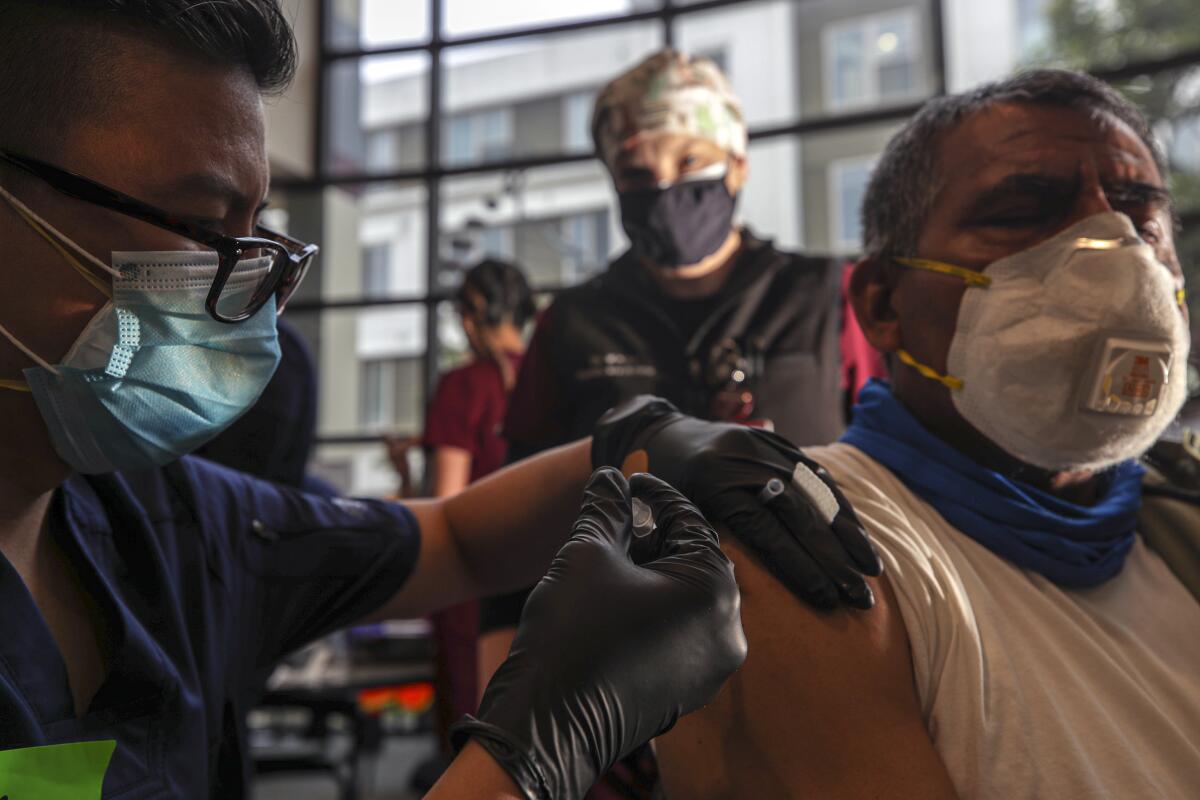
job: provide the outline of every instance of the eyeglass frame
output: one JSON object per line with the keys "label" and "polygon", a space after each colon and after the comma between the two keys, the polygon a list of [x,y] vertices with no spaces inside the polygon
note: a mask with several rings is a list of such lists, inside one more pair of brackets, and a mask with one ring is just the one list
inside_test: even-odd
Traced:
{"label": "eyeglass frame", "polygon": [[[319,245],[307,244],[259,224],[254,229],[262,236],[232,237],[192,223],[98,182],[54,165],[0,148],[0,163],[6,163],[38,178],[59,193],[130,217],[212,248],[218,255],[218,269],[205,302],[206,311],[217,322],[232,324],[242,322],[257,313],[272,296],[276,296],[276,315],[281,314],[290,298],[301,282],[319,249]],[[286,256],[283,269],[275,270],[254,294],[243,313],[228,317],[218,310],[218,302],[227,283],[243,254],[250,249],[265,249]]]}

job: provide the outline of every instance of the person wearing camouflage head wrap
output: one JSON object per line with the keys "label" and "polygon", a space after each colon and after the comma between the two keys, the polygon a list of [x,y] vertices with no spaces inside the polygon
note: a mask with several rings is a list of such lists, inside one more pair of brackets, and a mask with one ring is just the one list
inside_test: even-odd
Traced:
{"label": "person wearing camouflage head wrap", "polygon": [[677,133],[709,141],[733,157],[744,157],[747,143],[747,130],[741,103],[733,93],[727,78],[710,58],[689,56],[673,49],[665,49],[655,54],[608,84],[597,97],[592,122],[592,135],[601,158],[611,168],[622,149],[634,143],[640,135],[654,133]]}
{"label": "person wearing camouflage head wrap", "polygon": [[733,223],[738,196],[747,176],[746,152],[747,132],[741,105],[720,69],[711,59],[694,57],[669,48],[656,53],[612,81],[599,93],[593,116],[593,135],[596,149],[611,174],[620,199],[621,221],[637,258],[666,282],[690,281],[729,266],[742,245],[740,228]]}
{"label": "person wearing camouflage head wrap", "polygon": [[[800,446],[834,441],[844,427],[842,381],[883,374],[882,363],[864,361],[865,339],[841,300],[842,263],[835,259],[784,252],[734,219],[735,203],[748,175],[746,116],[725,75],[713,61],[666,48],[653,54],[605,86],[598,95],[591,125],[596,151],[611,176],[630,248],[596,277],[559,294],[540,319],[510,401],[504,432],[511,461],[589,435],[607,409],[642,394],[660,395],[695,417],[766,425]],[[527,591],[486,601],[481,620],[481,648],[499,655],[481,666],[485,681],[509,651]],[[587,799],[628,797],[628,786],[648,793],[653,784],[653,757],[646,754],[623,766]]]}

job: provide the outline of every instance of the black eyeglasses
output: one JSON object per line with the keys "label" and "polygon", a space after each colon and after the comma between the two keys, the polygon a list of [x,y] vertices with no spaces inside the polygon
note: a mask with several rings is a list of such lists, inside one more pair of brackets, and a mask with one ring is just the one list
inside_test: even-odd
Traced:
{"label": "black eyeglasses", "polygon": [[92,180],[44,162],[0,149],[0,160],[37,177],[62,194],[129,216],[209,247],[218,254],[218,269],[205,303],[206,310],[216,321],[234,324],[254,316],[274,295],[277,313],[281,313],[305,275],[319,249],[317,245],[303,243],[258,224],[252,237],[230,237],[184,220]]}

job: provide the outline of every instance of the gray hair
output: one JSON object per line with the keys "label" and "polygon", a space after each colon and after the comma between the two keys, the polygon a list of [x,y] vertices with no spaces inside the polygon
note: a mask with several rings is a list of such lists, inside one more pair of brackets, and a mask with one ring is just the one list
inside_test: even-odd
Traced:
{"label": "gray hair", "polygon": [[1126,123],[1149,148],[1161,173],[1166,176],[1166,162],[1144,115],[1109,84],[1084,73],[1054,69],[1027,71],[1005,80],[985,84],[966,92],[931,99],[892,137],[877,163],[864,196],[861,212],[864,236],[864,253],[872,258],[915,255],[916,244],[941,180],[937,168],[938,151],[945,134],[970,115],[999,103],[1022,103],[1080,110],[1097,117],[1107,115]]}

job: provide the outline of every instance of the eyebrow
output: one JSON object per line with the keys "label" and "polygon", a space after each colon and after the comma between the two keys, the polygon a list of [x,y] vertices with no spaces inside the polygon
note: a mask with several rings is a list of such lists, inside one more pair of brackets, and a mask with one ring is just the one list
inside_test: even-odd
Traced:
{"label": "eyebrow", "polygon": [[[1036,173],[1019,173],[1007,176],[975,198],[968,207],[968,213],[976,213],[987,210],[999,202],[1031,198],[1045,205],[1067,201],[1078,188],[1079,182],[1078,177],[1067,178]],[[1108,198],[1141,205],[1168,205],[1173,197],[1166,188],[1139,181],[1102,181],[1102,186]]]}
{"label": "eyebrow", "polygon": [[1169,190],[1164,187],[1137,181],[1118,181],[1120,182],[1102,184],[1106,194],[1111,198],[1115,197],[1127,201],[1143,205],[1166,205],[1172,203],[1172,196]]}

